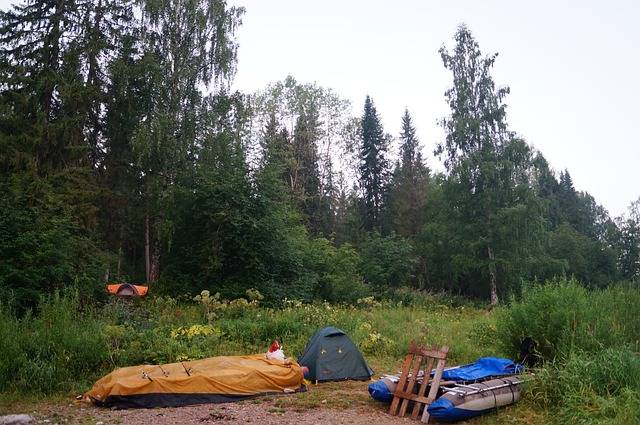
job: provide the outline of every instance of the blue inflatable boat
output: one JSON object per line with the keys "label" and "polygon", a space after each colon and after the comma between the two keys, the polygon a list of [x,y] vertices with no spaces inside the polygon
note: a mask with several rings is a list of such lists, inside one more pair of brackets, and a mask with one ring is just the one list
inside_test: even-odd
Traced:
{"label": "blue inflatable boat", "polygon": [[[509,359],[492,357],[481,357],[476,362],[460,366],[446,368],[443,373],[442,379],[445,381],[452,381],[458,384],[464,384],[484,381],[489,379],[517,374],[521,372],[523,368],[520,364],[516,363]],[[391,402],[399,377],[400,376],[386,376],[381,379],[372,383],[368,387],[368,391],[373,399],[383,402]]]}
{"label": "blue inflatable boat", "polygon": [[439,422],[454,422],[469,419],[489,412],[499,407],[515,403],[519,400],[522,382],[519,377],[506,377],[468,385],[457,386],[452,388],[444,388],[445,393],[426,408],[430,417]]}

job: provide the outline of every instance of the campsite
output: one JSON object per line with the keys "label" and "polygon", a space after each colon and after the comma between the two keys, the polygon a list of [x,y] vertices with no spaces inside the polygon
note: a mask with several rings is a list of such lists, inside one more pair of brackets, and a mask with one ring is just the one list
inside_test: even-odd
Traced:
{"label": "campsite", "polygon": [[197,424],[201,423],[312,424],[414,424],[418,423],[640,425],[640,146],[638,122],[640,1],[564,2],[369,0],[0,0],[0,424]]}
{"label": "campsite", "polygon": [[[289,300],[278,308],[262,306],[246,295],[245,302],[220,300],[215,308],[201,301],[163,297],[129,300],[114,298],[100,310],[83,310],[75,293],[60,295],[43,306],[43,316],[18,322],[3,318],[3,336],[13,342],[3,346],[3,358],[13,357],[12,369],[3,369],[3,377],[14,390],[1,393],[0,412],[31,413],[40,421],[80,423],[173,423],[176,417],[194,422],[255,423],[313,423],[323,417],[331,423],[418,423],[409,418],[400,418],[387,414],[390,405],[373,400],[366,389],[373,381],[308,382],[307,391],[256,396],[231,403],[168,408],[112,410],[74,399],[90,390],[94,383],[117,367],[181,362],[187,366],[208,357],[265,353],[274,337],[280,340],[286,356],[301,357],[316,331],[331,323],[346,333],[374,372],[374,380],[385,374],[398,372],[411,340],[421,344],[439,344],[451,346],[447,365],[463,365],[485,356],[518,358],[518,342],[524,332],[534,332],[542,343],[537,350],[550,361],[536,367],[534,380],[526,385],[520,401],[468,422],[480,424],[533,423],[573,423],[597,420],[623,424],[632,423],[637,419],[638,358],[630,353],[637,348],[640,325],[636,307],[640,296],[636,288],[613,288],[592,292],[573,281],[560,281],[529,289],[522,301],[491,312],[467,300],[447,296],[404,292],[382,302],[368,297],[351,306],[325,303],[305,303]],[[540,307],[553,308],[555,315],[548,316]],[[31,353],[31,360],[19,356],[20,351]],[[162,372],[149,368],[152,379]],[[565,355],[568,346],[575,348],[569,356]],[[599,314],[603,310],[613,312],[607,316]],[[217,318],[209,322],[213,311]]]}

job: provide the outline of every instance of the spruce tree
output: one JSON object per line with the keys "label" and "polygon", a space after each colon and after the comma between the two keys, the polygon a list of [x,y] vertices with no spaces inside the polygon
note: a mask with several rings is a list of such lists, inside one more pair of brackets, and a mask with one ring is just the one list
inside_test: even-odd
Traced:
{"label": "spruce tree", "polygon": [[393,227],[396,232],[404,236],[415,236],[420,230],[424,222],[424,210],[426,199],[429,171],[423,163],[420,144],[408,110],[405,110],[402,120],[402,130],[400,136],[400,161],[396,165],[392,180],[391,203]]}
{"label": "spruce tree", "polygon": [[389,171],[388,162],[386,156],[388,145],[377,111],[371,98],[367,95],[364,106],[364,113],[362,117],[360,129],[361,145],[359,150],[360,162],[359,168],[360,172],[360,186],[364,202],[364,225],[366,230],[380,230],[381,222],[380,222]]}
{"label": "spruce tree", "polygon": [[321,186],[317,145],[319,121],[317,111],[313,108],[301,110],[296,122],[293,139],[293,157],[295,162],[293,191],[296,201],[306,218],[308,227],[312,233],[318,234],[320,230],[320,218],[319,214],[321,198]]}

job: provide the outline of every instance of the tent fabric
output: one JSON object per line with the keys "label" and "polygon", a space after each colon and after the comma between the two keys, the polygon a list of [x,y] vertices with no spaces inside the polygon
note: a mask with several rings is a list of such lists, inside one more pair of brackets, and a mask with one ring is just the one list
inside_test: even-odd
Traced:
{"label": "tent fabric", "polygon": [[267,360],[263,353],[249,356],[225,356],[209,358],[196,361],[158,365],[148,365],[134,366],[117,369],[96,382],[91,390],[84,396],[99,405],[118,408],[139,407],[173,407],[194,404],[231,401],[267,393],[291,392],[300,390],[303,384],[303,375],[301,367],[295,361]]}
{"label": "tent fabric", "polygon": [[457,367],[445,369],[441,379],[448,381],[454,381],[459,383],[479,381],[492,377],[496,377],[515,374],[519,373],[523,370],[523,366],[509,359],[492,357],[482,357],[473,363]]}
{"label": "tent fabric", "polygon": [[130,284],[128,283],[110,283],[112,284],[107,284],[106,289],[109,294],[121,296],[137,296],[141,297],[146,295],[148,291],[148,286]]}
{"label": "tent fabric", "polygon": [[373,371],[368,366],[363,356],[345,332],[334,327],[326,327],[318,331],[312,336],[298,361],[302,365],[308,367],[309,371],[307,375],[307,379],[318,381],[353,380],[368,380],[373,375]]}

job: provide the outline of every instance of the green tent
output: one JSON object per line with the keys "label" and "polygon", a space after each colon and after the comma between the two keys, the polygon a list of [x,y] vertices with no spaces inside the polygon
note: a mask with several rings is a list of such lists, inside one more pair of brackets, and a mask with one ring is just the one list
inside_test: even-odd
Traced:
{"label": "green tent", "polygon": [[298,360],[299,364],[309,368],[308,379],[316,381],[351,380],[369,380],[373,373],[372,369],[367,364],[363,356],[352,341],[342,330],[332,327],[326,327],[316,332],[309,341],[303,353]]}

